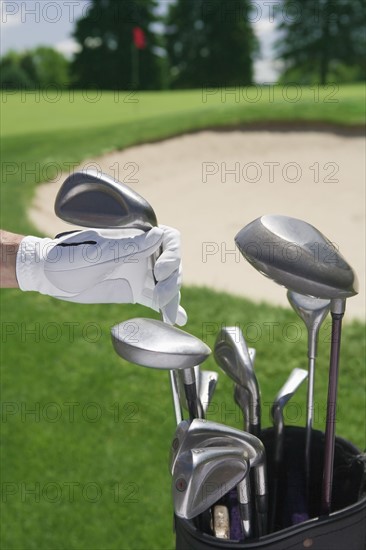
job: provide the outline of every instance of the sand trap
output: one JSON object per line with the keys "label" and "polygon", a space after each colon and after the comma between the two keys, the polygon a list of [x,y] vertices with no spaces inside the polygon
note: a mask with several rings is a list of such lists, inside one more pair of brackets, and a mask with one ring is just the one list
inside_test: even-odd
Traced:
{"label": "sand trap", "polygon": [[[237,131],[223,132],[205,131],[152,144],[148,144],[109,154],[93,160],[102,170],[133,187],[152,204],[161,223],[176,227],[182,232],[184,271],[184,284],[189,285],[202,285],[244,296],[256,301],[265,300],[274,304],[288,306],[284,289],[261,276],[241,258],[234,245],[234,234],[247,223],[263,214],[276,213],[301,218],[316,226],[338,246],[359,275],[360,294],[347,302],[347,318],[365,318],[365,137],[350,137],[323,132],[275,131]],[[61,176],[56,182],[39,186],[29,215],[36,227],[46,235],[51,235],[71,227],[56,218],[53,212],[54,198],[65,176]]]}

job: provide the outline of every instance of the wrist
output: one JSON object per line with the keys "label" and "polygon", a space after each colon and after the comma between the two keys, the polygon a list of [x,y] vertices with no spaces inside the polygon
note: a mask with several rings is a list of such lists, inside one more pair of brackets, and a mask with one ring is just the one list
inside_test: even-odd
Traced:
{"label": "wrist", "polygon": [[3,288],[20,288],[16,274],[16,268],[17,256],[20,244],[24,237],[23,236],[3,231],[2,230],[0,235],[1,243],[1,256],[0,261],[1,267],[0,271],[1,275],[1,281],[0,286]]}

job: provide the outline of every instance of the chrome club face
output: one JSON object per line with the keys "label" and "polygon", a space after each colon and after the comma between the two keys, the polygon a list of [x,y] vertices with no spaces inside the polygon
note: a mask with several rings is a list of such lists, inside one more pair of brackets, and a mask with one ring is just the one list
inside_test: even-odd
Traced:
{"label": "chrome club face", "polygon": [[174,509],[177,516],[186,519],[194,518],[208,509],[233,488],[239,484],[248,474],[249,468],[247,461],[238,447],[212,447],[210,448],[194,448],[186,451],[178,456],[174,472],[172,485]]}
{"label": "chrome club face", "polygon": [[306,325],[308,333],[308,376],[307,409],[306,432],[305,457],[305,468],[306,474],[307,494],[309,491],[310,477],[311,439],[313,423],[314,382],[315,378],[315,364],[317,353],[318,336],[321,325],[330,311],[330,300],[326,300],[303,295],[292,291],[288,291],[287,295],[289,302],[294,310]]}
{"label": "chrome club face", "polygon": [[166,370],[186,370],[185,385],[186,397],[192,419],[200,415],[200,403],[198,403],[194,366],[204,361],[211,353],[210,348],[199,339],[177,328],[157,320],[137,318],[115,325],[111,331],[113,345],[117,354],[128,361],[138,364],[145,367]]}
{"label": "chrome club face", "polygon": [[115,180],[109,176],[93,169],[79,172],[75,172],[66,179],[59,191],[55,203],[55,212],[58,217],[66,222],[85,227],[100,228],[128,227],[141,229],[145,231],[157,225],[156,215],[150,204],[136,192],[124,184]]}
{"label": "chrome club face", "polygon": [[288,216],[268,215],[255,220],[242,229],[235,237],[235,242],[243,256],[259,271],[279,284],[297,293],[331,300],[332,332],[327,405],[322,496],[322,514],[328,514],[331,510],[334,456],[337,394],[342,319],[344,314],[346,299],[358,293],[358,282],[354,271],[326,237],[310,224]]}
{"label": "chrome club face", "polygon": [[260,432],[261,406],[259,385],[254,370],[250,352],[242,333],[238,326],[222,328],[217,337],[214,350],[215,359],[217,363],[224,371],[236,384],[245,389],[249,398],[249,431],[255,435],[259,436]]}

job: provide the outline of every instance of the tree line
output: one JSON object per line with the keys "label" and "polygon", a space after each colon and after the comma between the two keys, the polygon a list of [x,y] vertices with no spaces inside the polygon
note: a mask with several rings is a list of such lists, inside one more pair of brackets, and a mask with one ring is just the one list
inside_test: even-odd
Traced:
{"label": "tree line", "polygon": [[[260,51],[253,24],[255,11],[260,3],[249,0],[176,0],[169,5],[168,13],[163,17],[158,15],[158,0],[92,0],[88,13],[76,22],[73,36],[80,48],[71,61],[51,48],[43,47],[20,53],[10,52],[0,59],[0,85],[4,88],[28,88],[53,86],[86,89],[138,89],[145,90],[199,88],[203,86],[244,86],[253,83],[253,61]],[[283,66],[280,82],[294,82],[305,84],[365,80],[366,14],[362,0],[283,0],[273,3],[273,18],[276,23],[279,37],[276,46],[277,59],[282,60]]]}

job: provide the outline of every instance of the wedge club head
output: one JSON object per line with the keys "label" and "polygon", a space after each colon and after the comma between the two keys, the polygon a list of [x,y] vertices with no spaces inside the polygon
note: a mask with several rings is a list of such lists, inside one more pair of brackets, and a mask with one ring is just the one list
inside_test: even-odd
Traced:
{"label": "wedge club head", "polygon": [[157,225],[156,215],[150,204],[134,190],[109,176],[95,170],[87,170],[72,173],[64,182],[57,195],[55,203],[55,213],[61,219],[69,223],[85,227],[100,228],[132,227],[146,231]]}

